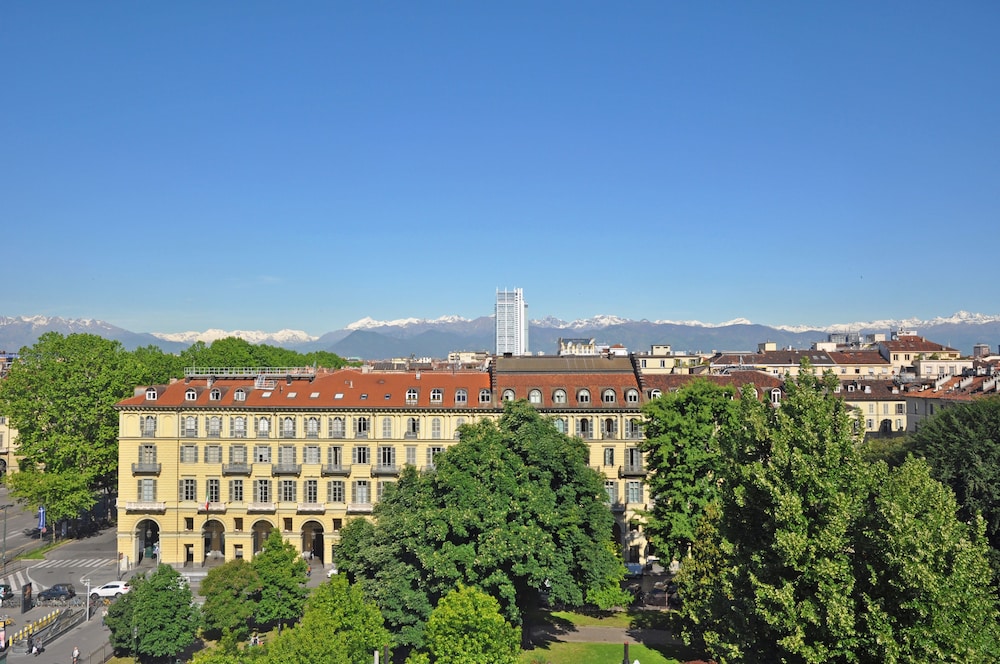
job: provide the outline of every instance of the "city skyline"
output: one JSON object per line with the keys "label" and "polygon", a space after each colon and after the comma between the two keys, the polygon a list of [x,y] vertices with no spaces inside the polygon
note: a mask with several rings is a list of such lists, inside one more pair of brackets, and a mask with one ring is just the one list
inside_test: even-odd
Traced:
{"label": "city skyline", "polygon": [[57,3],[12,5],[4,10],[0,56],[7,63],[4,158],[0,163],[0,213],[9,242],[0,269],[4,292],[1,315],[99,319],[129,330],[167,333],[214,329],[298,329],[316,335],[360,321],[490,315],[497,283],[521,286],[535,314],[568,320],[602,314],[634,319],[824,326],[860,321],[1000,312],[991,262],[978,244],[996,225],[1000,204],[994,193],[1000,141],[997,53],[992,34],[1000,6],[975,2],[946,7],[930,2],[817,6],[768,2],[719,7],[643,1],[619,7],[593,2],[475,4],[432,2],[400,7],[324,3],[211,5],[189,2],[158,6]]}

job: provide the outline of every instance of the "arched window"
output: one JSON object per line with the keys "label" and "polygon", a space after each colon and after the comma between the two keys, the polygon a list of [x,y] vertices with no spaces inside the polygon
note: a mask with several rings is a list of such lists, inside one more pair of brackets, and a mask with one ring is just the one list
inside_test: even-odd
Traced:
{"label": "arched window", "polygon": [[563,434],[567,433],[567,423],[565,418],[556,418],[554,421],[555,426],[558,431]]}
{"label": "arched window", "polygon": [[454,438],[459,439],[461,434],[460,433],[460,429],[465,423],[465,417],[458,417],[455,422],[455,429]]}
{"label": "arched window", "polygon": [[662,394],[661,390],[657,389],[652,389],[650,392],[650,398],[652,399],[659,398]]}
{"label": "arched window", "polygon": [[483,404],[487,404],[491,402],[492,398],[491,391],[488,389],[481,389],[479,393],[479,403]]}
{"label": "arched window", "polygon": [[781,390],[778,388],[772,388],[770,395],[770,399],[772,404],[776,405],[780,404],[781,400]]}
{"label": "arched window", "polygon": [[230,428],[230,435],[234,438],[245,438],[247,431],[247,421],[246,417],[240,416],[231,417]]}
{"label": "arched window", "polygon": [[217,401],[221,400],[221,392],[218,388],[214,388],[210,391],[210,395],[209,397],[210,401]]}
{"label": "arched window", "polygon": [[443,390],[440,388],[432,388],[430,395],[430,401],[433,403],[441,403],[443,400]]}
{"label": "arched window", "polygon": [[214,437],[216,438],[221,436],[222,418],[218,416],[212,416],[207,419],[206,429],[208,437]]}
{"label": "arched window", "polygon": [[320,421],[318,417],[310,417],[306,419],[306,438],[318,438],[320,430]]}
{"label": "arched window", "polygon": [[553,404],[566,404],[567,400],[567,392],[563,389],[558,389],[553,392]]}
{"label": "arched window", "polygon": [[614,390],[609,388],[610,389],[605,389],[602,393],[602,402],[606,404],[612,404],[616,402],[617,398],[616,394]]}
{"label": "arched window", "polygon": [[331,438],[344,438],[346,429],[345,426],[345,421],[343,417],[335,417],[330,419],[329,423],[330,435]]}
{"label": "arched window", "polygon": [[257,421],[257,437],[267,438],[269,435],[270,427],[270,423],[269,418],[265,417],[260,417]]}
{"label": "arched window", "polygon": [[583,404],[589,404],[591,400],[591,396],[589,390],[585,389],[582,389],[577,392],[577,399],[578,403]]}
{"label": "arched window", "polygon": [[407,438],[416,438],[419,433],[419,420],[415,417],[408,417],[406,423],[406,429],[404,437]]}
{"label": "arched window", "polygon": [[294,438],[296,434],[295,418],[291,417],[284,417],[281,422],[281,436],[284,438]]}
{"label": "arched window", "polygon": [[368,417],[359,417],[354,419],[354,432],[356,438],[367,438],[368,436],[370,422]]}
{"label": "arched window", "polygon": [[392,419],[389,417],[382,417],[382,437],[388,439],[392,438]]}
{"label": "arched window", "polygon": [[153,401],[157,399],[157,392],[155,388],[150,387],[145,390],[145,396],[146,400]]}
{"label": "arched window", "polygon": [[455,395],[455,400],[456,404],[466,405],[468,399],[468,395],[466,389],[457,389]]}
{"label": "arched window", "polygon": [[417,402],[418,396],[418,390],[415,388],[409,388],[406,393],[405,397],[408,404],[413,404]]}
{"label": "arched window", "polygon": [[638,390],[634,389],[628,389],[625,394],[626,402],[629,404],[637,404],[639,401],[639,394]]}
{"label": "arched window", "polygon": [[442,434],[442,424],[440,418],[436,417],[432,419],[432,423],[431,427],[432,431],[432,439],[440,439]]}
{"label": "arched window", "polygon": [[186,390],[185,395],[185,401],[195,401],[197,398],[197,391],[192,388]]}
{"label": "arched window", "polygon": [[542,400],[542,395],[540,390],[536,389],[532,389],[529,393],[528,398],[529,402],[533,404],[541,404]]}
{"label": "arched window", "polygon": [[198,433],[197,418],[193,416],[188,416],[183,419],[183,428],[182,435],[185,437],[197,437]]}
{"label": "arched window", "polygon": [[512,401],[515,399],[515,395],[514,390],[510,389],[505,389],[502,394],[502,401]]}
{"label": "arched window", "polygon": [[246,392],[243,388],[238,388],[234,393],[234,401],[241,402],[246,401]]}

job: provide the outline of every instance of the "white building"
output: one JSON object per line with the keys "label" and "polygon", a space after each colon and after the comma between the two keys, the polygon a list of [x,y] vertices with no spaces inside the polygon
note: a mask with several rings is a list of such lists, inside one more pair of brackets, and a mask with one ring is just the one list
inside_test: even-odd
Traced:
{"label": "white building", "polygon": [[522,289],[518,288],[510,291],[497,289],[496,294],[495,320],[496,324],[496,355],[501,356],[507,353],[517,356],[528,355],[528,324],[527,305],[524,300]]}

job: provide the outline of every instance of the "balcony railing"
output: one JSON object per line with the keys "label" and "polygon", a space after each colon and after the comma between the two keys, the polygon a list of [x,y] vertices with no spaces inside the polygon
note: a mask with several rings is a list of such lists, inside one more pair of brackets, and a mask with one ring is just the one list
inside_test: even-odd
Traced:
{"label": "balcony railing", "polygon": [[324,464],[321,468],[321,475],[326,476],[348,476],[351,472],[351,464]]}
{"label": "balcony railing", "polygon": [[132,464],[132,472],[134,475],[149,474],[159,475],[161,471],[161,464],[152,462],[141,462]]}
{"label": "balcony railing", "polygon": [[379,464],[371,467],[371,474],[374,476],[379,476],[398,475],[400,471],[399,465],[391,464]]}
{"label": "balcony railing", "polygon": [[321,503],[297,503],[297,511],[301,513],[317,513],[321,514],[326,511],[325,504]]}
{"label": "balcony railing", "polygon": [[158,501],[129,501],[125,503],[125,508],[127,512],[157,512],[162,513],[166,511],[166,503]]}
{"label": "balcony railing", "polygon": [[276,512],[276,503],[272,502],[252,502],[247,504],[247,512]]}
{"label": "balcony railing", "polygon": [[373,505],[370,503],[349,503],[347,507],[347,512],[350,513],[360,514],[364,513],[365,514],[372,513],[373,509]]}
{"label": "balcony railing", "polygon": [[225,513],[227,506],[225,502],[207,502],[199,508],[199,512],[216,513]]}
{"label": "balcony railing", "polygon": [[626,464],[620,468],[619,475],[621,477],[643,477],[647,474],[642,464]]}
{"label": "balcony railing", "polygon": [[284,463],[279,463],[277,464],[272,464],[272,475],[293,475],[297,476],[301,474],[302,464]]}
{"label": "balcony railing", "polygon": [[243,475],[247,476],[251,475],[252,467],[249,463],[232,463],[230,464],[222,464],[222,475]]}

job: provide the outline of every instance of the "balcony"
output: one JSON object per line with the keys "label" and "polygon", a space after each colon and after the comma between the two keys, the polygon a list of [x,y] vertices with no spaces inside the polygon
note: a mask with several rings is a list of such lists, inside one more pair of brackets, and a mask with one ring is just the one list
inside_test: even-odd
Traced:
{"label": "balcony", "polygon": [[397,476],[400,472],[400,467],[394,464],[379,464],[371,467],[371,476]]}
{"label": "balcony", "polygon": [[247,504],[247,513],[255,512],[259,513],[264,512],[270,512],[272,513],[276,511],[276,503],[272,502],[252,502]]}
{"label": "balcony", "polygon": [[132,471],[133,475],[159,475],[161,471],[161,463],[144,462],[132,463]]}
{"label": "balcony", "polygon": [[199,508],[199,512],[212,513],[226,513],[226,502],[207,502]]}
{"label": "balcony", "polygon": [[616,501],[612,503],[607,503],[611,509],[612,513],[618,514],[626,512],[626,505],[620,501]]}
{"label": "balcony", "polygon": [[287,475],[292,475],[297,476],[301,474],[302,464],[286,463],[279,463],[277,464],[272,464],[271,474],[276,476]]}
{"label": "balcony", "polygon": [[373,510],[373,505],[370,503],[349,503],[347,507],[347,512],[350,514],[370,514]]}
{"label": "balcony", "polygon": [[640,429],[635,431],[626,431],[625,438],[631,440],[644,439],[644,434]]}
{"label": "balcony", "polygon": [[408,431],[404,433],[404,439],[416,439],[418,434],[417,433],[417,432],[412,431]]}
{"label": "balcony", "polygon": [[618,439],[617,432],[613,431],[603,431],[601,435],[603,440],[611,440]]}
{"label": "balcony", "polygon": [[222,473],[224,476],[229,475],[238,475],[251,476],[252,466],[247,463],[231,463],[231,464],[222,464]]}
{"label": "balcony", "polygon": [[164,513],[166,510],[166,502],[154,501],[127,501],[125,505],[126,512],[160,513]]}
{"label": "balcony", "polygon": [[645,477],[647,473],[642,464],[626,464],[619,469],[619,477]]}
{"label": "balcony", "polygon": [[326,512],[325,504],[321,503],[298,503],[296,508],[298,513],[303,513],[322,514]]}
{"label": "balcony", "polygon": [[349,476],[351,472],[351,464],[324,464],[321,468],[321,476]]}
{"label": "balcony", "polygon": [[368,437],[368,432],[366,431],[359,431],[354,433],[354,438],[357,439],[367,439]]}

